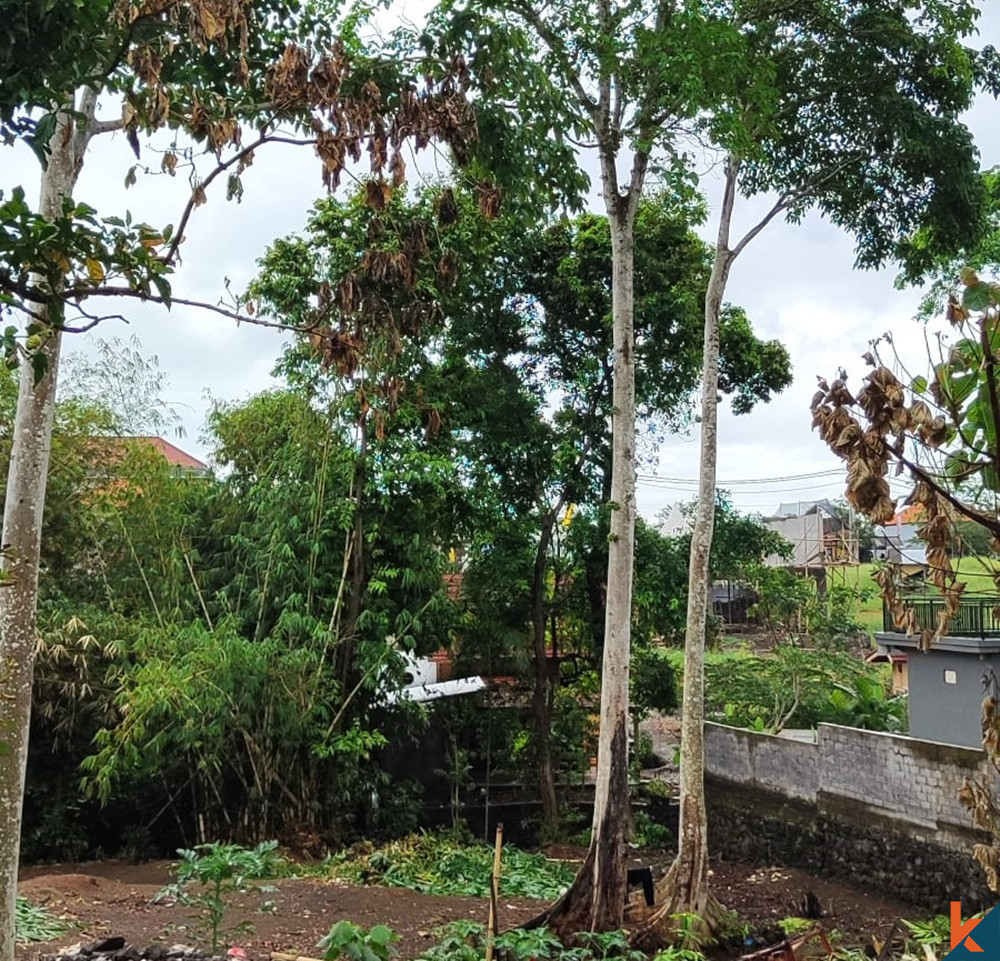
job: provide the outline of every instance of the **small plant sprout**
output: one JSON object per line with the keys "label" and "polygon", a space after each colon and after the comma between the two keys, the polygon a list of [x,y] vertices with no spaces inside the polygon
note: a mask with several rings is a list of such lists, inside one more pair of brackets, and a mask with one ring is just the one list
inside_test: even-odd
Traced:
{"label": "small plant sprout", "polygon": [[352,961],[389,961],[397,953],[393,943],[399,940],[398,935],[385,925],[379,924],[366,931],[362,926],[343,920],[333,925],[329,933],[318,943],[318,948],[323,952],[323,961],[337,961],[343,957]]}
{"label": "small plant sprout", "polygon": [[[277,841],[268,841],[250,850],[240,845],[216,843],[199,845],[192,849],[178,851],[181,859],[176,868],[176,881],[166,888],[165,892],[177,898],[180,903],[192,905],[201,909],[199,920],[210,940],[213,953],[217,952],[225,935],[245,930],[249,925],[243,924],[231,929],[225,928],[224,923],[230,899],[234,894],[251,893],[267,894],[274,891],[274,887],[250,883],[254,880],[275,876],[282,868],[285,861],[276,853]],[[272,902],[263,902],[261,910],[268,910]],[[192,891],[192,884],[201,886]]]}

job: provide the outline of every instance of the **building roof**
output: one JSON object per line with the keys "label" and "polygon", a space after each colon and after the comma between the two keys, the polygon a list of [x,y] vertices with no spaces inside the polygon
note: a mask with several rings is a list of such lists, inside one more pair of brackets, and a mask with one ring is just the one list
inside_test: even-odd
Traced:
{"label": "building roof", "polygon": [[904,652],[899,652],[880,649],[869,653],[865,657],[866,663],[906,663],[908,655]]}
{"label": "building roof", "polygon": [[837,517],[834,505],[827,499],[822,500],[789,502],[780,503],[775,513],[771,519],[781,519],[805,516],[816,513],[820,513],[830,517]]}
{"label": "building roof", "polygon": [[897,525],[915,525],[924,522],[925,508],[920,504],[913,504],[900,509],[897,513],[885,526],[886,527]]}
{"label": "building roof", "polygon": [[123,439],[145,442],[161,453],[170,465],[193,471],[208,471],[208,465],[182,450],[168,441],[158,436],[142,436]]}
{"label": "building roof", "polygon": [[1000,654],[1000,637],[996,636],[979,637],[946,635],[936,640],[929,650],[920,651],[920,635],[910,636],[902,633],[888,632],[876,632],[875,638],[879,648],[887,650],[890,654],[914,650],[914,656],[930,656],[944,652],[965,654],[979,656]]}

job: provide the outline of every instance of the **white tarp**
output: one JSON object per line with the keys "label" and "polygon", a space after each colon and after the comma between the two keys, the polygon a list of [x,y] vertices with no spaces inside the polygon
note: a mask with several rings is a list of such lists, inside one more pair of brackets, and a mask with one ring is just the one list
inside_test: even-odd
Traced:
{"label": "white tarp", "polygon": [[408,687],[398,692],[390,692],[386,698],[389,703],[395,703],[401,700],[408,700],[416,702],[425,702],[442,698],[477,692],[486,688],[486,682],[479,676],[470,677]]}

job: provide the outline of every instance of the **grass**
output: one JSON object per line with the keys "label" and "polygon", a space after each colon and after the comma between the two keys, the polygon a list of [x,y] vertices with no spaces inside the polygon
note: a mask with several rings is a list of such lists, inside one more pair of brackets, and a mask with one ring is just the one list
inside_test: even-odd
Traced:
{"label": "grass", "polygon": [[[872,578],[876,565],[868,564],[832,568],[827,572],[831,583],[871,589],[871,595],[861,606],[857,616],[857,621],[871,633],[883,630],[882,602],[879,588]],[[995,594],[999,592],[992,580],[993,571],[1000,568],[1000,561],[994,563],[987,559],[973,557],[953,558],[953,565],[960,579],[966,582],[968,594]]]}
{"label": "grass", "polygon": [[[426,894],[485,897],[489,895],[493,856],[493,847],[481,844],[462,844],[449,838],[427,834],[418,834],[374,848],[369,845],[358,845],[330,859],[329,870],[336,877],[356,883],[370,883],[409,888]],[[571,865],[548,861],[541,854],[530,854],[510,846],[504,846],[500,888],[505,895],[551,900],[559,896],[575,877],[575,870]]]}
{"label": "grass", "polygon": [[54,916],[44,908],[34,904],[26,898],[18,896],[16,903],[15,940],[19,943],[50,941],[60,937],[66,932],[68,925],[60,919]]}

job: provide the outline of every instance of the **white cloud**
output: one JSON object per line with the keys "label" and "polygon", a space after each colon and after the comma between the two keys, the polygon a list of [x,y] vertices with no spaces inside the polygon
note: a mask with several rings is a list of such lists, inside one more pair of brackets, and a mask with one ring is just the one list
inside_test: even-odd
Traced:
{"label": "white cloud", "polygon": [[[923,350],[921,331],[912,320],[918,294],[894,290],[892,272],[868,274],[854,271],[851,239],[814,214],[797,227],[775,222],[751,244],[734,266],[727,299],[745,306],[760,336],[779,338],[790,349],[796,380],[785,394],[741,419],[724,413],[720,429],[719,480],[779,477],[834,469],[839,465],[811,431],[808,407],[817,374],[830,375],[843,364],[856,384],[865,371],[859,359],[870,338],[892,329],[906,356],[919,359]],[[228,276],[238,291],[254,273],[256,260],[272,239],[303,228],[310,205],[322,193],[317,162],[308,148],[275,147],[262,150],[244,178],[246,192],[242,204],[227,203],[215,188],[207,205],[197,210],[189,228],[183,264],[174,281],[176,293],[214,302],[224,293],[223,278]],[[146,353],[157,355],[172,384],[169,400],[181,406],[189,439],[183,443],[197,456],[206,453],[199,437],[205,410],[204,390],[221,399],[241,398],[268,385],[270,370],[280,350],[281,335],[260,329],[237,329],[225,319],[182,308],[171,311],[132,303],[124,305],[132,327],[113,321],[98,332],[105,338],[136,333]],[[77,195],[108,215],[130,207],[136,217],[160,225],[176,220],[188,194],[183,177],[146,176],[128,193],[121,188],[127,170],[134,160],[123,136],[97,141],[88,157]],[[795,494],[837,496],[839,481],[825,477],[809,482],[776,483],[733,491],[738,506],[767,511]],[[670,439],[663,447],[659,471],[667,477],[694,479],[698,470],[698,436],[697,431]],[[995,125],[996,105],[982,97],[967,119],[979,139],[984,165],[1000,164],[1000,136]],[[30,194],[37,192],[37,168],[31,153],[20,147],[4,150],[0,187],[23,183]],[[640,509],[649,516],[666,503],[690,498],[684,490],[644,487],[640,492]],[[985,37],[1000,34],[1000,11],[991,4],[980,26]],[[738,224],[750,224],[765,200],[740,208]],[[710,196],[717,195],[717,178],[704,182]],[[151,153],[148,162],[158,168],[158,158]]]}

